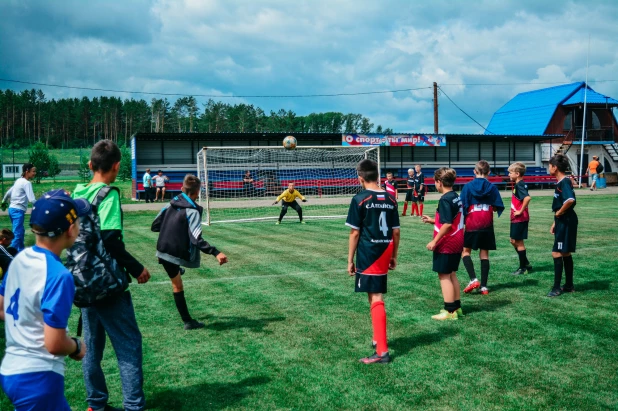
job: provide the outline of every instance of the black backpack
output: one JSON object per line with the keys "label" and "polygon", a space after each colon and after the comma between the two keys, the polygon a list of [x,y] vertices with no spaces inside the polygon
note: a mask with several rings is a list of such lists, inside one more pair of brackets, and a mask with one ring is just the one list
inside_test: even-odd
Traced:
{"label": "black backpack", "polygon": [[604,170],[604,168],[602,164],[600,162],[599,165],[598,165],[596,170],[598,174],[602,173]]}
{"label": "black backpack", "polygon": [[73,275],[76,290],[74,300],[74,304],[78,307],[88,307],[99,301],[122,293],[129,287],[129,279],[123,269],[119,267],[115,259],[111,257],[105,248],[102,240],[100,226],[100,219],[97,211],[98,207],[112,190],[120,191],[115,187],[106,186],[101,188],[92,202],[92,208],[90,213],[79,220],[80,232],[73,246],[67,250],[67,260],[65,265]]}

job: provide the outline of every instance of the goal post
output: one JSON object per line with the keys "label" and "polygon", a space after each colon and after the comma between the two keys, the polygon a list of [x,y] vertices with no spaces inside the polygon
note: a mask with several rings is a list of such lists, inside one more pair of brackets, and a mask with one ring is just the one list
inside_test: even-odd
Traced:
{"label": "goal post", "polygon": [[[204,209],[203,224],[260,221],[276,221],[282,208],[280,202],[276,208],[273,203],[282,192],[287,189],[289,183],[294,183],[297,191],[306,198],[308,202],[299,202],[302,207],[303,219],[334,218],[345,218],[351,197],[362,190],[357,178],[356,166],[362,159],[371,159],[379,163],[379,146],[298,146],[292,151],[279,146],[270,146],[220,147],[203,147],[197,154],[197,172],[201,182],[199,202]],[[298,221],[297,212],[290,207],[283,221]]]}

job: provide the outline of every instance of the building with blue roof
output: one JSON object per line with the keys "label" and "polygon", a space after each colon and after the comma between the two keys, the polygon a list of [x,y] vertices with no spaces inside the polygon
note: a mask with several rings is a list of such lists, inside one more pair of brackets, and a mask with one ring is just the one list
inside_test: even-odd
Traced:
{"label": "building with blue roof", "polygon": [[[597,92],[583,81],[520,93],[495,112],[488,125],[485,135],[543,135],[552,136],[543,146],[543,160],[547,161],[558,149],[570,156],[573,164],[579,164],[581,151],[577,148],[571,151],[571,146],[576,147],[581,144],[584,116],[584,99],[586,103],[586,133],[584,141],[584,163],[587,164],[589,156],[597,155],[607,170],[618,169],[618,123],[612,109],[618,106],[618,100]],[[563,136],[556,140],[555,135]]]}

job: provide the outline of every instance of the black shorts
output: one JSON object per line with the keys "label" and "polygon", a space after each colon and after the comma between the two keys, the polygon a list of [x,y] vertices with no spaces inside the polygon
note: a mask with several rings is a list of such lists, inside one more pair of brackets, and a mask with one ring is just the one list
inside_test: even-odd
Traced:
{"label": "black shorts", "polygon": [[439,274],[449,274],[458,271],[459,266],[461,259],[461,253],[451,254],[445,254],[434,251],[433,254],[433,270]]}
{"label": "black shorts", "polygon": [[526,222],[511,223],[510,228],[510,238],[514,240],[526,240],[528,237],[528,229],[529,221],[524,221]]}
{"label": "black shorts", "polygon": [[170,279],[175,278],[179,273],[180,275],[180,266],[159,258],[159,264],[163,265],[163,267],[168,275]]}
{"label": "black shorts", "polygon": [[475,250],[496,250],[496,244],[494,231],[492,226],[492,228],[485,231],[464,231],[464,248],[469,248]]}
{"label": "black shorts", "polygon": [[406,193],[405,200],[406,201],[415,201],[413,200],[414,196],[413,193],[413,189],[408,189]]}
{"label": "black shorts", "polygon": [[387,275],[365,275],[356,273],[355,282],[355,292],[380,293],[387,293]]}
{"label": "black shorts", "polygon": [[423,189],[422,191],[417,191],[417,195],[415,196],[413,196],[413,202],[424,202],[425,197],[425,193]]}
{"label": "black shorts", "polygon": [[555,224],[554,232],[555,239],[552,251],[554,252],[567,253],[575,252],[576,250],[578,219],[577,215],[573,213],[570,217],[554,218]]}

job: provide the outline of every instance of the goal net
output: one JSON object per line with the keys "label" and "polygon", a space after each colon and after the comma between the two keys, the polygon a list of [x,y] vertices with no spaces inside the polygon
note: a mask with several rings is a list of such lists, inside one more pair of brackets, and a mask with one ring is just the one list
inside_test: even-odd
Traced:
{"label": "goal net", "polygon": [[[203,223],[209,225],[213,223],[255,221],[273,221],[278,219],[281,209],[281,201],[275,207],[273,203],[282,192],[287,189],[289,183],[294,183],[297,191],[306,198],[308,202],[295,201],[302,207],[303,219],[346,217],[351,196],[359,192],[361,188],[357,178],[356,167],[359,161],[369,158],[379,163],[379,147],[359,146],[355,147],[335,146],[299,146],[291,151],[278,146],[257,147],[204,147],[197,155],[198,175],[202,184],[199,201],[204,208]],[[290,207],[282,222],[299,222],[297,211]]]}

